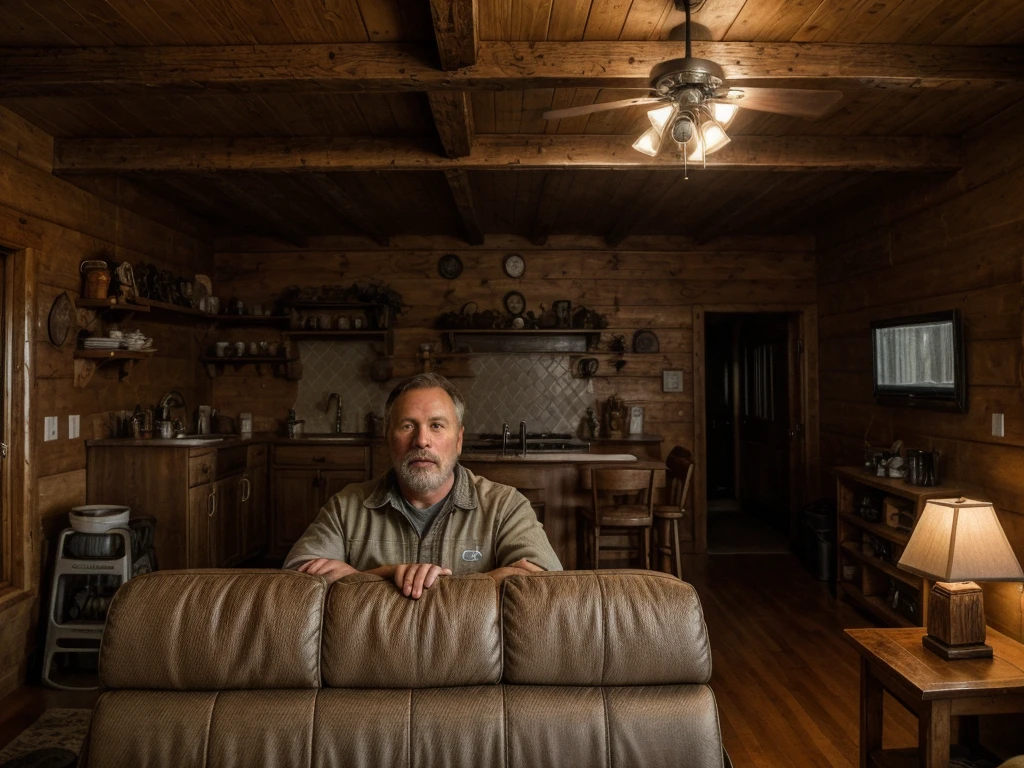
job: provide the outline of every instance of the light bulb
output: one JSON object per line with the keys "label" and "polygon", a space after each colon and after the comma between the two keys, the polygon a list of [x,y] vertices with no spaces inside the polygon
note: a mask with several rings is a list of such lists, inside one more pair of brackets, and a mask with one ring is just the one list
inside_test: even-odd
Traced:
{"label": "light bulb", "polygon": [[651,157],[657,156],[661,146],[661,135],[660,131],[653,127],[645,132],[632,144],[632,148],[642,153]]}
{"label": "light bulb", "polygon": [[699,134],[685,146],[692,150],[687,159],[692,162],[703,162],[705,157],[704,142],[702,136]]}
{"label": "light bulb", "polygon": [[724,127],[728,125],[734,118],[738,111],[739,107],[734,104],[726,104],[718,102],[713,104],[713,114],[715,121]]}
{"label": "light bulb", "polygon": [[663,133],[666,126],[672,119],[676,111],[676,107],[673,103],[666,106],[648,111],[647,115],[653,127],[659,134]]}
{"label": "light bulb", "polygon": [[731,141],[722,126],[716,122],[708,121],[701,125],[701,137],[703,141],[703,150],[705,155],[710,154],[722,148]]}

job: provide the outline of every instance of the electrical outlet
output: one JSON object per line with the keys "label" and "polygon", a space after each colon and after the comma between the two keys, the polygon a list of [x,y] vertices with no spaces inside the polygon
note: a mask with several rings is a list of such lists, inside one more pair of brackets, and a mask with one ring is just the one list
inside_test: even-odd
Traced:
{"label": "electrical outlet", "polygon": [[58,416],[46,416],[44,422],[44,441],[52,441],[58,439]]}
{"label": "electrical outlet", "polygon": [[992,435],[998,437],[1004,437],[1005,432],[1004,427],[1004,414],[1000,413],[996,414],[992,414]]}
{"label": "electrical outlet", "polygon": [[69,415],[68,420],[68,435],[69,439],[75,439],[79,437],[80,433],[80,415]]}

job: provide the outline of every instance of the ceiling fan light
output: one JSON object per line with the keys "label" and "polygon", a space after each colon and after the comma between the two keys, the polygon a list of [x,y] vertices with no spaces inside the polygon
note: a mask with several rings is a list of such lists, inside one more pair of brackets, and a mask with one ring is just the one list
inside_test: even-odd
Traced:
{"label": "ceiling fan light", "polygon": [[691,162],[703,162],[705,158],[705,148],[704,141],[701,135],[698,134],[693,140],[686,145],[687,149],[689,149],[691,153],[687,156],[687,160]]}
{"label": "ceiling fan light", "polygon": [[632,144],[632,148],[642,153],[651,157],[656,157],[661,147],[661,132],[653,127],[646,131]]}
{"label": "ceiling fan light", "polygon": [[704,154],[710,154],[722,148],[731,141],[724,129],[718,122],[713,121],[709,121],[702,124],[701,129],[701,136]]}
{"label": "ceiling fan light", "polygon": [[648,111],[647,115],[654,129],[660,134],[664,133],[665,128],[675,115],[676,107],[673,103],[665,106]]}
{"label": "ceiling fan light", "polygon": [[717,102],[713,104],[712,113],[715,121],[719,123],[722,127],[728,126],[735,117],[739,109],[738,105]]}

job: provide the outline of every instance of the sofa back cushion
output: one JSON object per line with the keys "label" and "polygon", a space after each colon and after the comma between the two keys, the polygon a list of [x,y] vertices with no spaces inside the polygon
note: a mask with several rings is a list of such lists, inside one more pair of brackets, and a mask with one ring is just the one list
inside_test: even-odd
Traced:
{"label": "sofa back cushion", "polygon": [[157,689],[184,691],[239,689],[316,688],[320,686],[320,653],[323,604],[327,587],[323,580],[288,571],[197,570],[157,572],[132,579],[119,589],[108,611],[100,657],[100,675],[103,685],[110,688]]}
{"label": "sofa back cushion", "polygon": [[323,677],[325,686],[355,688],[427,688],[494,684],[501,680],[501,647],[495,582],[485,575],[440,579],[416,601],[400,595],[392,581],[366,575],[349,577],[333,585],[327,598],[323,638]]}
{"label": "sofa back cushion", "polygon": [[647,571],[617,571],[611,570],[540,574],[505,579],[502,590],[502,629],[504,649],[504,681],[517,684],[595,686],[707,683],[711,675],[711,655],[708,636],[699,600],[692,586],[669,575]]}

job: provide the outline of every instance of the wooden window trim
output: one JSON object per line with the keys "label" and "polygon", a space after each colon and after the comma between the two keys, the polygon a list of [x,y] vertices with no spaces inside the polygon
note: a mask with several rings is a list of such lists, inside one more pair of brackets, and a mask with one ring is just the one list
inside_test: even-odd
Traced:
{"label": "wooden window trim", "polygon": [[3,345],[4,354],[2,383],[5,402],[2,417],[4,439],[8,446],[8,458],[1,462],[3,505],[1,518],[3,558],[0,575],[0,613],[36,595],[38,579],[33,579],[32,567],[39,544],[39,533],[33,530],[36,508],[34,445],[32,432],[34,396],[34,337],[36,256],[32,249],[21,249],[6,257],[4,266]]}

